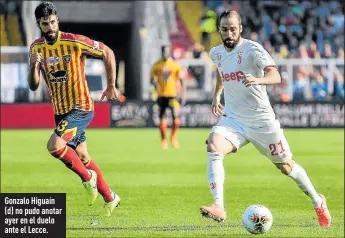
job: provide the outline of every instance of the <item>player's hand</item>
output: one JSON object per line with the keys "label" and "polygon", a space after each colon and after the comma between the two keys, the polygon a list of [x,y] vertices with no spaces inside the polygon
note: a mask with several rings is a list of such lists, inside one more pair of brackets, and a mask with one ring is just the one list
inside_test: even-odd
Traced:
{"label": "player's hand", "polygon": [[212,109],[212,113],[217,117],[221,116],[223,115],[223,111],[224,107],[223,106],[220,102],[220,99],[216,98],[217,99],[213,99],[212,106],[211,105]]}
{"label": "player's hand", "polygon": [[103,93],[100,99],[102,102],[105,97],[108,101],[109,102],[111,102],[118,99],[119,94],[116,88],[114,87],[116,86],[110,86],[112,87],[107,87],[105,91]]}
{"label": "player's hand", "polygon": [[244,79],[242,82],[246,87],[248,87],[252,85],[256,85],[260,83],[258,83],[258,78],[257,78],[250,74],[245,74]]}
{"label": "player's hand", "polygon": [[31,54],[30,59],[30,67],[34,67],[38,68],[42,61],[41,56],[41,54],[36,52],[35,52]]}

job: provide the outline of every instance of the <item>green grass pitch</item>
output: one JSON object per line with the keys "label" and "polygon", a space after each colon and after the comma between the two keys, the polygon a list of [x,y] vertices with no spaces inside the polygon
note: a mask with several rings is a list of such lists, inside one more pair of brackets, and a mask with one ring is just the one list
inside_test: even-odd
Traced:
{"label": "green grass pitch", "polygon": [[[103,202],[100,196],[93,207],[87,206],[86,194],[78,177],[72,173],[60,162],[50,156],[46,150],[46,143],[52,130],[2,130],[1,135],[1,184],[2,192],[67,192],[67,237],[193,237],[212,236],[235,237],[252,237],[241,225],[241,216],[247,206],[254,204],[266,205],[272,212],[274,219],[272,229],[263,237],[343,237],[344,231],[344,131],[328,129],[324,130],[285,130],[286,137],[295,156],[295,160],[305,168],[317,190],[328,198],[328,205],[333,217],[332,227],[323,229],[318,226],[315,213],[308,197],[302,193],[291,179],[283,175],[250,144],[240,150],[237,154],[228,156],[224,159],[226,176],[225,187],[225,203],[229,219],[222,225],[201,217],[199,213],[199,206],[212,203],[211,195],[208,187],[206,171],[206,155],[204,142],[210,130],[205,129],[181,129],[179,133],[181,148],[161,151],[157,129],[107,129],[103,130],[89,129],[87,135],[89,153],[100,166],[106,179],[111,186],[122,198],[121,204],[110,218],[101,217]],[[96,221],[96,225],[89,224]]]}

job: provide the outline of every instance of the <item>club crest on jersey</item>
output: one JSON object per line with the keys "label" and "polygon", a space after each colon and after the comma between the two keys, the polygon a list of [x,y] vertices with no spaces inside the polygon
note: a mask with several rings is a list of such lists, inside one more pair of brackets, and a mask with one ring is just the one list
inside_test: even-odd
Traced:
{"label": "club crest on jersey", "polygon": [[68,65],[70,62],[71,58],[71,54],[67,54],[69,55],[65,55],[64,54],[63,59]]}
{"label": "club crest on jersey", "polygon": [[237,55],[237,64],[241,64],[242,60],[242,58],[243,52],[239,52]]}
{"label": "club crest on jersey", "polygon": [[48,57],[45,61],[47,65],[51,66],[55,66],[55,65],[59,64],[60,59],[58,58],[60,57],[54,56],[50,57]]}

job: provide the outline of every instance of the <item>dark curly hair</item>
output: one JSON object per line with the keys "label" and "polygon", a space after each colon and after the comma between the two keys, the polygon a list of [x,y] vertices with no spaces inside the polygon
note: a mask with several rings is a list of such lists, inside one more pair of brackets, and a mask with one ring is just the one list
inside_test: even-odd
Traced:
{"label": "dark curly hair", "polygon": [[39,22],[39,21],[43,16],[43,18],[47,18],[50,15],[57,15],[57,11],[56,8],[53,3],[49,2],[42,2],[36,7],[35,12],[35,17],[38,24]]}

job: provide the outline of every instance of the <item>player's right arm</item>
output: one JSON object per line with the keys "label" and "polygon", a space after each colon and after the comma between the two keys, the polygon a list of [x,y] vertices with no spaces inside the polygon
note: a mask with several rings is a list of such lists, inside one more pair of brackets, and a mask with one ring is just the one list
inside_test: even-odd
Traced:
{"label": "player's right arm", "polygon": [[[213,99],[212,104],[212,113],[217,117],[222,115],[223,113],[223,109],[224,109],[220,102],[221,96],[221,94],[223,90],[223,83],[218,71],[217,69],[216,72],[216,82]],[[215,47],[210,50],[210,57],[214,65],[217,65],[218,61],[217,63],[218,58],[214,53],[216,49],[216,47]]]}
{"label": "player's right arm", "polygon": [[216,73],[217,75],[216,85],[215,87],[213,99],[212,106],[212,113],[217,117],[222,115],[223,113],[223,106],[220,101],[221,97],[221,94],[223,90],[223,85],[222,80],[219,74],[218,69]]}
{"label": "player's right arm", "polygon": [[30,54],[30,68],[28,76],[28,83],[30,90],[34,91],[37,90],[38,86],[39,86],[40,74],[41,55],[38,53],[33,51],[33,50],[31,47]]}

